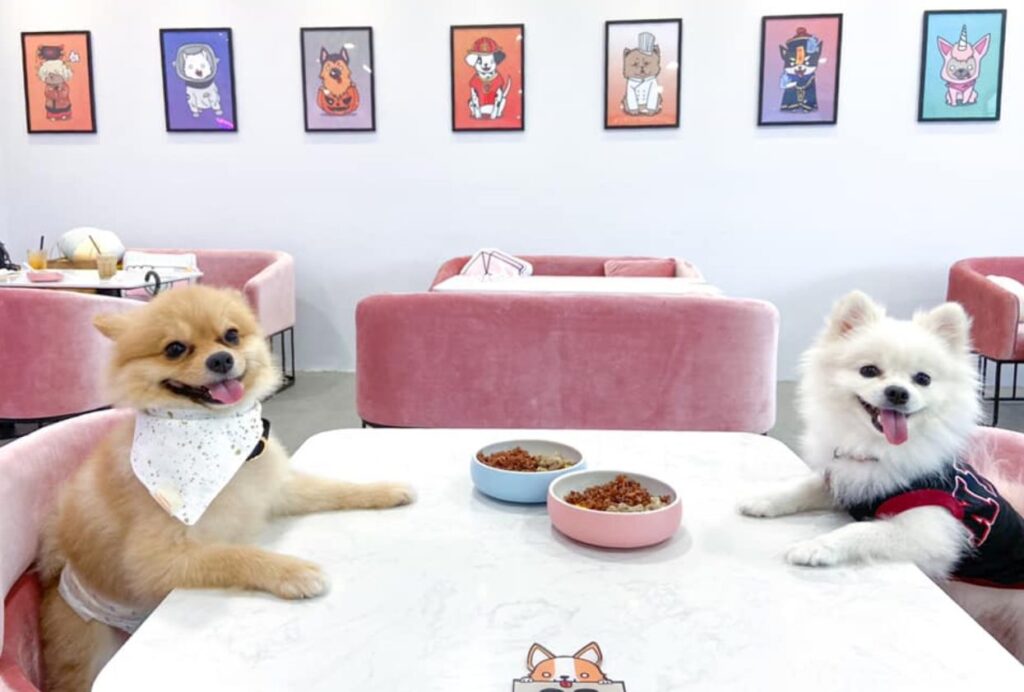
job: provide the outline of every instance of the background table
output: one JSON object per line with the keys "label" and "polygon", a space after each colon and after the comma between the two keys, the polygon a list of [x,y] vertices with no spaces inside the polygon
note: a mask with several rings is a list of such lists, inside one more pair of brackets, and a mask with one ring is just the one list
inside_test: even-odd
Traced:
{"label": "background table", "polygon": [[435,285],[432,290],[442,292],[533,293],[639,294],[672,295],[695,295],[716,296],[721,295],[721,291],[703,280],[691,277],[551,276],[483,276],[455,275]]}
{"label": "background table", "polygon": [[[119,295],[126,291],[142,289],[152,284],[145,279],[150,268],[120,270],[110,279],[100,279],[96,269],[61,269],[47,270],[61,273],[65,278],[61,281],[36,283],[29,280],[25,271],[0,276],[0,289],[4,287],[75,290],[90,289],[101,293]],[[155,268],[163,287],[177,282],[198,280],[204,274],[200,271],[184,270],[169,268]]]}
{"label": "background table", "polygon": [[[408,480],[421,492],[418,504],[390,511],[324,514],[277,522],[262,541],[268,547],[319,561],[330,575],[334,588],[323,599],[289,603],[261,593],[174,591],[102,672],[94,689],[98,692],[263,691],[509,691],[515,677],[522,676],[528,648],[535,641],[558,654],[570,654],[595,639],[605,652],[605,672],[632,692],[711,690],[907,690],[1024,689],[1024,669],[914,566],[887,564],[822,570],[789,566],[781,558],[786,545],[845,523],[843,515],[826,513],[773,520],[744,519],[733,511],[736,497],[768,482],[803,473],[802,463],[782,444],[765,437],[734,433],[429,431],[383,430],[336,431],[313,436],[294,457],[297,467],[340,478]],[[684,528],[666,544],[638,551],[605,551],[574,543],[552,530],[543,507],[501,504],[473,492],[468,471],[470,456],[486,442],[530,435],[559,439],[580,448],[592,468],[626,468],[662,477],[679,488],[684,506]]]}

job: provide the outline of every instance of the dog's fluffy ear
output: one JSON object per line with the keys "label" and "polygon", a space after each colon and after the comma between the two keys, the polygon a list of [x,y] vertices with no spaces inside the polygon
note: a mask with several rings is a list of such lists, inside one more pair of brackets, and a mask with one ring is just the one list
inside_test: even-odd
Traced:
{"label": "dog's fluffy ear", "polygon": [[329,56],[329,52],[325,47],[321,47],[321,50],[319,56],[319,61],[321,65],[328,61]]}
{"label": "dog's fluffy ear", "polygon": [[970,336],[970,319],[966,312],[959,303],[947,302],[927,312],[921,312],[914,315],[914,322],[934,333],[945,341],[955,352],[965,352],[969,350]]}
{"label": "dog's fluffy ear", "polygon": [[542,662],[556,657],[554,653],[537,643],[534,643],[529,650],[527,658],[527,666],[531,671]]}
{"label": "dog's fluffy ear", "polygon": [[116,340],[126,329],[128,325],[128,321],[125,314],[102,314],[94,316],[93,323],[98,331],[111,340]]}
{"label": "dog's fluffy ear", "polygon": [[475,68],[477,64],[479,59],[479,55],[475,53],[470,53],[466,56],[465,60],[468,65]]}
{"label": "dog's fluffy ear", "polygon": [[873,301],[869,296],[860,291],[853,291],[842,298],[836,303],[828,322],[828,333],[831,338],[842,338],[862,327],[876,322],[884,317],[885,313],[884,309]]}
{"label": "dog's fluffy ear", "polygon": [[592,641],[573,654],[573,658],[588,661],[600,667],[603,660],[603,655],[598,643]]}

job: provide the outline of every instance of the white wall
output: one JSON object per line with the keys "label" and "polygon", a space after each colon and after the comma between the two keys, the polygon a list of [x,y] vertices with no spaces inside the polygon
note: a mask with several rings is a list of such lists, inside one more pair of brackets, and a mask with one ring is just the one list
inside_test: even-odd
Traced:
{"label": "white wall", "polygon": [[[788,375],[833,298],[855,286],[869,290],[901,313],[943,299],[947,267],[958,256],[1020,253],[1021,153],[1024,149],[1024,41],[1014,29],[1020,9],[1010,8],[1002,123],[919,125],[916,112],[922,10],[934,6],[929,0],[721,1],[524,0],[496,10],[484,2],[387,0],[359,3],[214,0],[144,3],[127,0],[0,1],[0,73],[3,139],[11,166],[11,220],[17,253],[37,235],[87,223],[116,229],[131,245],[270,247],[291,251],[298,261],[300,368],[353,368],[354,304],[367,293],[424,289],[441,259],[491,245],[522,253],[643,253],[686,256],[729,293],[771,299],[782,311],[781,373]],[[756,128],[760,14],[845,11],[839,123],[836,127]],[[606,132],[601,128],[603,20],[683,16],[682,129],[652,132]],[[525,21],[527,68],[527,132],[518,134],[451,134],[449,124],[448,25]],[[378,133],[358,135],[305,134],[302,127],[298,26],[374,25],[377,62]],[[234,135],[164,133],[157,28],[221,25],[234,27],[240,132]],[[84,28],[93,30],[99,135],[93,136],[25,136],[17,31]],[[988,1],[960,0],[957,7],[990,6]]]}

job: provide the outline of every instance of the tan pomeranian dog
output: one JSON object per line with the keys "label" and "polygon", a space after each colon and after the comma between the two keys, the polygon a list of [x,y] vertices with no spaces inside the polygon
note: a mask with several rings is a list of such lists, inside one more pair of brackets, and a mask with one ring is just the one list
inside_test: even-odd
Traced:
{"label": "tan pomeranian dog", "polygon": [[249,545],[271,517],[323,511],[392,507],[409,503],[414,497],[408,486],[394,483],[352,484],[316,478],[289,470],[287,452],[268,432],[269,425],[260,416],[260,401],[275,390],[280,377],[255,317],[237,292],[200,287],[165,292],[136,311],[96,318],[96,327],[116,344],[108,379],[117,405],[135,409],[137,417],[112,433],[64,486],[43,537],[39,566],[45,588],[42,618],[47,689],[56,692],[87,691],[98,672],[130,634],[173,588],[233,588],[265,591],[290,600],[321,595],[329,582],[316,564]]}

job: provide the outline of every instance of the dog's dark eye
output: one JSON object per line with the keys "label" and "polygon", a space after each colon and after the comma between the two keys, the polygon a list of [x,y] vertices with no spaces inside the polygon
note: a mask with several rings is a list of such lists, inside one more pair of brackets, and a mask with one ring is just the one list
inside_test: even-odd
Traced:
{"label": "dog's dark eye", "polygon": [[167,357],[171,359],[177,359],[184,355],[188,351],[188,347],[183,342],[175,341],[165,345],[164,352]]}
{"label": "dog's dark eye", "polygon": [[234,328],[229,328],[225,333],[223,339],[226,344],[231,345],[237,345],[240,339],[238,330]]}
{"label": "dog's dark eye", "polygon": [[859,371],[862,376],[866,378],[873,378],[877,377],[881,375],[881,370],[877,366],[871,365],[866,365],[861,367]]}
{"label": "dog's dark eye", "polygon": [[924,387],[930,385],[931,379],[930,375],[924,372],[920,372],[914,375],[913,380],[917,385]]}

